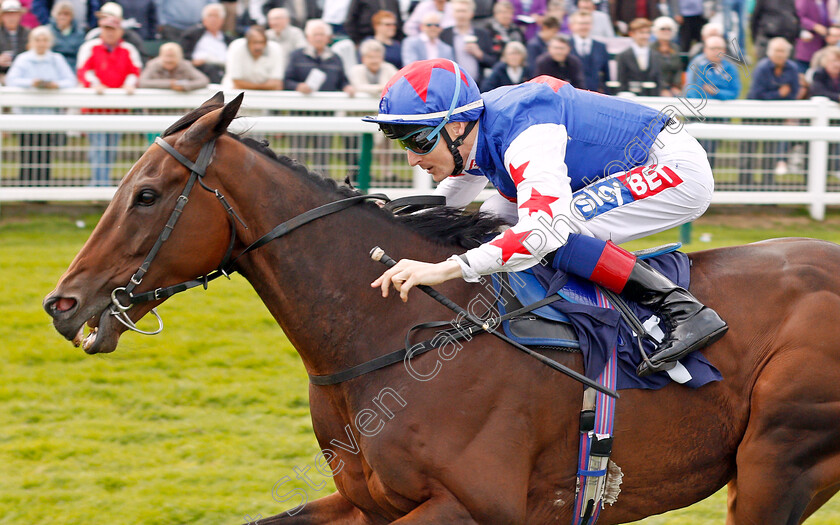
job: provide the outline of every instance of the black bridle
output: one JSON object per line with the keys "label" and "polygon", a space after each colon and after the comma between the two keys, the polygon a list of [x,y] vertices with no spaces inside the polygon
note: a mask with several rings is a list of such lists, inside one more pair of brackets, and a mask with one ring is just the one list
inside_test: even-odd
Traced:
{"label": "black bridle", "polygon": [[[164,299],[197,286],[202,286],[206,289],[209,282],[221,276],[229,277],[235,270],[234,265],[237,260],[246,254],[314,220],[345,209],[362,201],[371,199],[389,201],[388,197],[381,194],[359,195],[332,202],[307,211],[279,225],[248,246],[234,258],[231,258],[236,238],[236,222],[238,221],[247,229],[246,225],[218,189],[209,188],[203,180],[215,148],[215,138],[203,145],[194,164],[172,146],[158,136],[154,142],[190,170],[190,176],[167,222],[155,243],[143,262],[124,287],[115,288],[111,293],[111,302],[110,313],[120,322],[128,328],[144,335],[154,335],[162,331],[164,323],[154,307],[151,311],[158,321],[159,327],[154,331],[144,331],[138,328],[126,313],[136,304]],[[203,189],[214,194],[227,213],[230,225],[230,239],[227,250],[216,270],[192,280],[142,293],[134,294],[134,289],[140,284],[163,244],[168,239],[187,203],[196,180]],[[117,295],[128,295],[127,305],[123,305]]]}

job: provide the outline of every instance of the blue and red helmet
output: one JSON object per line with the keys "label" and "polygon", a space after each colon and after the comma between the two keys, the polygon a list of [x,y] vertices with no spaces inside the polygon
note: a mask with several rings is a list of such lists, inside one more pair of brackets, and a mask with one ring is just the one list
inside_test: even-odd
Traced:
{"label": "blue and red helmet", "polygon": [[[384,87],[377,116],[364,117],[363,121],[377,123],[387,137],[396,140],[402,147],[419,155],[425,155],[434,150],[442,136],[455,161],[453,175],[461,172],[463,168],[463,159],[458,149],[475,125],[483,110],[483,101],[475,81],[454,62],[446,59],[431,59],[412,63],[395,74]],[[450,122],[469,122],[461,136],[452,139],[443,127]]]}
{"label": "blue and red helmet", "polygon": [[[379,115],[364,117],[364,121],[382,124],[440,126],[448,122],[468,121],[477,121],[483,109],[483,104],[478,87],[473,79],[454,62],[446,59],[432,59],[414,62],[398,71],[384,87],[379,105]],[[456,83],[456,76],[461,78]]]}

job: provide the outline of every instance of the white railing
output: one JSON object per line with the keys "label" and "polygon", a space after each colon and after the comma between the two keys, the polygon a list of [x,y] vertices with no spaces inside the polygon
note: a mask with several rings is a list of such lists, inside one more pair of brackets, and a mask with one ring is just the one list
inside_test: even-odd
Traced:
{"label": "white railing", "polygon": [[[699,139],[716,142],[712,154],[718,186],[713,202],[732,204],[799,204],[808,206],[813,218],[823,219],[826,205],[840,205],[840,181],[828,180],[829,166],[840,165],[838,154],[829,154],[829,145],[840,143],[840,134],[831,122],[840,120],[840,106],[826,99],[785,102],[739,100],[726,102],[676,98],[642,98],[637,101],[684,119],[689,132]],[[3,169],[3,163],[10,163],[16,146],[15,134],[43,132],[77,134],[96,132],[134,133],[141,137],[131,151],[135,160],[146,146],[150,137],[168,127],[188,108],[196,107],[216,92],[212,89],[184,94],[155,90],[139,90],[132,95],[114,89],[101,96],[84,89],[40,93],[12,88],[0,88],[0,110],[7,109],[0,117],[0,129],[6,137],[0,144],[0,197],[0,201],[43,200],[107,200],[113,195],[114,187],[87,187],[82,179],[73,179],[70,186],[23,186]],[[376,113],[377,99],[367,96],[347,97],[342,94],[319,94],[308,96],[290,92],[247,92],[243,106],[247,114],[266,115],[237,119],[232,126],[233,131],[245,131],[267,137],[270,141],[301,135],[329,135],[340,137],[355,137],[376,131],[376,127],[347,114]],[[386,143],[374,146],[373,163],[380,174],[372,177],[370,191],[384,191],[394,196],[428,192],[432,183],[424,172],[410,172],[401,153]],[[757,164],[763,157],[785,155],[777,153],[758,154],[743,145],[760,143],[767,152],[772,144],[798,144],[800,158],[806,162],[800,170],[780,178],[752,166],[744,179],[740,164],[751,155]],[[55,115],[19,114],[13,108],[35,108],[39,107],[135,109],[156,114],[89,115],[76,113]],[[322,168],[324,172],[341,178],[354,157],[347,148],[336,149],[334,140],[325,147],[332,155],[346,154],[335,170]],[[307,146],[295,151],[281,150],[303,160],[316,149]],[[733,182],[742,179],[750,181],[757,173],[773,181],[762,184]],[[748,119],[756,124],[716,123],[722,119]],[[276,116],[284,112],[321,114],[325,116]],[[383,174],[390,170],[395,174],[392,182],[384,182]],[[225,97],[229,101],[237,92],[226,92]]]}

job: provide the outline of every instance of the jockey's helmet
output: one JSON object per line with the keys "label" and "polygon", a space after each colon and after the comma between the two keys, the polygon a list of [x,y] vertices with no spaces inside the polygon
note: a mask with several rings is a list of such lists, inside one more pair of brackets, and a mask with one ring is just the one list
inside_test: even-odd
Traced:
{"label": "jockey's helmet", "polygon": [[[420,155],[427,154],[435,148],[442,135],[455,159],[456,168],[453,174],[461,172],[464,163],[457,150],[478,119],[483,109],[483,101],[475,81],[453,61],[445,59],[431,59],[414,62],[398,71],[384,87],[379,105],[379,115],[364,117],[364,121],[377,123],[388,138],[397,140],[401,146]],[[448,122],[469,122],[468,128],[460,137],[450,138],[444,127]]]}

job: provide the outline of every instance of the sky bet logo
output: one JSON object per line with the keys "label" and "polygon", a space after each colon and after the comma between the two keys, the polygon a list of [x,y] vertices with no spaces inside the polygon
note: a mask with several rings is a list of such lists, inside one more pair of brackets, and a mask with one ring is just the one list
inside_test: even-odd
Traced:
{"label": "sky bet logo", "polygon": [[684,181],[671,169],[666,166],[651,165],[638,167],[628,172],[610,178],[604,179],[575,192],[572,203],[583,219],[589,220],[619,206],[655,195],[668,188],[675,187]]}

